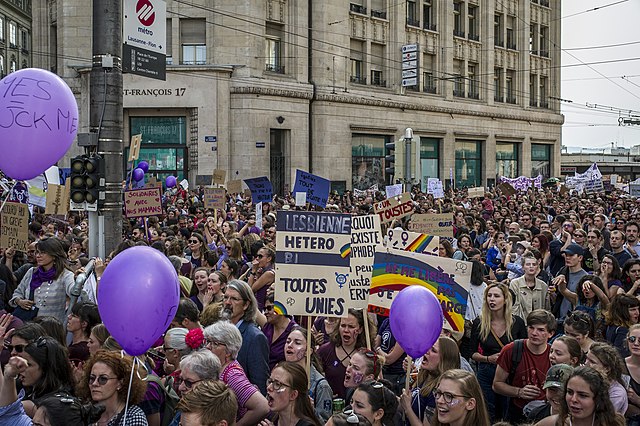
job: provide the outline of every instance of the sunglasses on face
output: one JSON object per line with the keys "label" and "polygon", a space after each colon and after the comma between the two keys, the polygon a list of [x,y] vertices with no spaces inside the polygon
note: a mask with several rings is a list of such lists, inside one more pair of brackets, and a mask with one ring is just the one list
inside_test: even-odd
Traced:
{"label": "sunglasses on face", "polygon": [[640,338],[639,338],[635,336],[629,336],[627,339],[630,343],[635,344],[636,342],[640,343]]}
{"label": "sunglasses on face", "polygon": [[107,384],[110,380],[117,379],[117,377],[109,377],[105,375],[96,376],[91,374],[88,378],[88,384],[90,385],[95,384],[96,380],[99,386],[103,386]]}
{"label": "sunglasses on face", "polygon": [[4,348],[10,352],[12,352],[15,350],[16,353],[21,353],[23,352],[26,345],[22,344],[14,345],[6,344],[5,343]]}
{"label": "sunglasses on face", "polygon": [[183,384],[187,389],[191,389],[194,385],[195,384],[202,381],[203,380],[190,381],[192,380],[185,379],[181,377],[178,377],[177,381],[178,383],[178,385]]}

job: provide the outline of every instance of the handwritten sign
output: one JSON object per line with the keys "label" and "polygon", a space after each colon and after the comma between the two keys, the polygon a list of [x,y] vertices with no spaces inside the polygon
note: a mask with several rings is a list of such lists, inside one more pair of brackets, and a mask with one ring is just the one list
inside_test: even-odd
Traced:
{"label": "handwritten sign", "polygon": [[69,190],[65,186],[53,184],[48,184],[48,187],[46,195],[46,201],[45,214],[50,215],[66,215],[70,207],[69,200]]}
{"label": "handwritten sign", "polygon": [[347,315],[349,292],[350,261],[349,257],[351,238],[351,216],[347,214],[337,214],[301,211],[277,211],[276,254],[275,309],[277,313],[285,315],[320,315],[334,317],[343,317]]}
{"label": "handwritten sign", "polygon": [[161,189],[156,187],[157,188],[149,188],[126,191],[124,194],[125,198],[125,216],[128,218],[143,217],[158,215],[162,215],[161,193]]}
{"label": "handwritten sign", "polygon": [[471,273],[472,263],[411,252],[402,251],[377,247],[374,260],[369,301],[369,311],[382,315],[388,315],[393,300],[399,291],[411,285],[421,285],[431,291],[439,299],[445,319],[451,326],[454,331],[463,331]]}
{"label": "handwritten sign", "polygon": [[226,177],[226,170],[216,169],[213,172],[213,178],[212,182],[214,185],[223,184],[225,183]]}
{"label": "handwritten sign", "polygon": [[330,188],[330,181],[319,176],[299,170],[296,171],[296,178],[293,193],[305,192],[307,194],[306,198],[306,202],[325,208],[328,200]]}
{"label": "handwritten sign", "polygon": [[438,255],[440,239],[438,236],[429,235],[408,231],[396,229],[388,229],[386,236],[386,247],[400,250],[420,253],[432,255]]}
{"label": "handwritten sign", "polygon": [[498,184],[497,188],[501,190],[501,192],[507,196],[511,196],[515,194],[516,194],[516,190],[514,189],[512,185],[506,182],[505,182]]}
{"label": "handwritten sign", "polygon": [[483,199],[485,191],[484,187],[474,187],[468,189],[468,197],[471,198],[475,198],[479,197]]}
{"label": "handwritten sign", "polygon": [[244,181],[248,186],[251,193],[252,201],[253,203],[264,202],[268,202],[270,203],[273,199],[273,188],[271,183],[267,177],[263,176],[258,178],[246,179]]}
{"label": "handwritten sign", "polygon": [[409,227],[411,231],[429,235],[452,238],[453,236],[453,223],[452,214],[450,213],[434,214],[431,213],[427,214],[413,214]]}
{"label": "handwritten sign", "polygon": [[139,157],[140,150],[142,139],[142,134],[132,135],[131,137],[129,155],[128,161],[134,161],[138,159]]}
{"label": "handwritten sign", "polygon": [[224,188],[204,188],[204,207],[207,209],[219,209],[224,210],[226,202],[226,192]]}
{"label": "handwritten sign", "polygon": [[295,205],[298,207],[304,207],[306,204],[307,197],[307,193],[305,192],[295,192]]}
{"label": "handwritten sign", "polygon": [[227,189],[230,194],[237,194],[242,193],[242,180],[231,180],[227,182]]}
{"label": "handwritten sign", "polygon": [[405,192],[399,196],[387,199],[380,202],[374,203],[374,212],[380,216],[381,223],[385,224],[409,215],[413,213],[414,207],[409,193]]}
{"label": "handwritten sign", "polygon": [[377,215],[368,215],[366,216],[356,216],[352,217],[351,226],[350,268],[351,270],[349,284],[349,296],[348,307],[366,309],[368,304],[369,290],[371,282],[372,267],[375,253],[375,247],[382,243],[380,217]]}
{"label": "handwritten sign", "polygon": [[4,248],[13,247],[18,251],[26,252],[28,244],[28,227],[29,211],[27,205],[21,203],[7,202],[2,210],[0,230],[0,246]]}
{"label": "handwritten sign", "polygon": [[385,187],[386,195],[387,198],[391,198],[399,195],[402,194],[403,185],[401,184],[393,184],[395,185],[390,185]]}

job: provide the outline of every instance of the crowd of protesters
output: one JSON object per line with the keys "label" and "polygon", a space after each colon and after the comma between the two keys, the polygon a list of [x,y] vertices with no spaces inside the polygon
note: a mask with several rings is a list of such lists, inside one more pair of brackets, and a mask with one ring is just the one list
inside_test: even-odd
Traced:
{"label": "crowd of protesters", "polygon": [[[472,273],[463,334],[445,324],[440,338],[421,359],[409,359],[395,340],[387,319],[350,308],[345,318],[284,317],[275,310],[276,211],[300,209],[291,195],[263,204],[260,224],[250,195],[229,194],[224,211],[204,208],[202,188],[189,191],[177,187],[163,195],[163,216],[124,221],[123,242],[104,259],[98,259],[79,299],[71,295],[76,278],[87,263],[90,231],[86,217],[73,211],[63,220],[34,211],[29,224],[29,244],[25,253],[10,247],[0,247],[0,337],[4,342],[0,383],[0,424],[31,425],[283,425],[487,425],[491,424],[592,425],[640,425],[640,201],[621,192],[578,194],[551,187],[507,195],[494,188],[481,197],[469,199],[465,190],[449,191],[439,200],[415,187],[411,193],[415,213],[450,213],[453,220],[452,239],[441,238],[439,256],[472,262]],[[171,329],[135,364],[101,322],[96,299],[100,278],[111,259],[135,245],[149,245],[165,254],[178,273],[181,298]],[[373,215],[373,203],[386,199],[384,192],[368,192],[357,198],[350,192],[331,194],[325,211]],[[393,228],[411,229],[410,216],[391,222]]]}

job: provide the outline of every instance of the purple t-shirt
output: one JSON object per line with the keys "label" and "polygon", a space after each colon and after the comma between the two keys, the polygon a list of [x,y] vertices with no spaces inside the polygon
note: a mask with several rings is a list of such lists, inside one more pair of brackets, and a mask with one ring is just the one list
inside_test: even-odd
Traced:
{"label": "purple t-shirt", "polygon": [[281,335],[273,342],[274,330],[274,326],[268,322],[262,327],[262,331],[267,338],[270,347],[269,358],[269,369],[272,370],[275,366],[278,363],[285,360],[284,348],[286,343],[287,338],[293,328],[297,325],[295,321],[291,320]]}
{"label": "purple t-shirt", "polygon": [[335,346],[332,342],[327,342],[320,347],[317,352],[322,366],[325,373],[325,377],[329,383],[334,393],[336,394],[341,398],[345,398],[346,394],[346,389],[344,385],[344,377],[346,372],[346,368],[338,358],[336,357]]}

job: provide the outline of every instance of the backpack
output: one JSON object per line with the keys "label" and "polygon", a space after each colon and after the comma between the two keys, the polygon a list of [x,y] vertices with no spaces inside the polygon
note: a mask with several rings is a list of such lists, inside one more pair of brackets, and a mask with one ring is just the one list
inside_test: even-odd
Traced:
{"label": "backpack", "polygon": [[161,426],[168,426],[172,421],[175,415],[177,406],[180,400],[180,399],[173,387],[174,378],[168,375],[164,384],[160,378],[153,374],[149,374],[144,380],[155,383],[159,386],[163,393],[164,397],[164,410],[161,412],[162,416]]}
{"label": "backpack", "polygon": [[525,339],[516,339],[514,343],[512,354],[512,362],[511,367],[508,378],[506,383],[512,385],[513,378],[515,377],[516,370],[520,363],[522,359]]}

